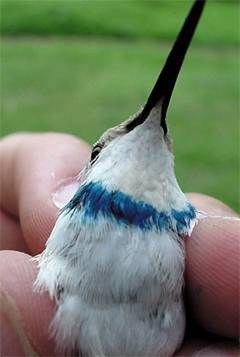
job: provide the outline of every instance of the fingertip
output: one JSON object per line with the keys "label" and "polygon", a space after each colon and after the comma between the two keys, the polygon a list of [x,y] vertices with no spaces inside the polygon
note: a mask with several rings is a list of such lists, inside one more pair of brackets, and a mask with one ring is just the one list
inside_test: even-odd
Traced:
{"label": "fingertip", "polygon": [[[47,240],[52,230],[58,215],[58,210],[52,199],[52,195],[62,181],[76,178],[85,165],[89,155],[89,145],[83,141],[72,136],[64,134],[42,134],[31,140],[26,147],[25,152],[22,152],[22,158],[19,162],[19,169],[22,173],[22,183],[19,197],[20,217],[21,223],[27,243],[34,255],[38,254],[44,249],[46,240]],[[29,172],[29,166],[23,164],[23,159],[28,153],[30,146],[32,149],[32,153],[28,160],[31,161],[31,169]]]}
{"label": "fingertip", "polygon": [[200,193],[195,193],[191,192],[186,194],[188,198],[198,209],[199,210],[210,214],[213,215],[228,216],[239,217],[239,216],[235,211],[225,204],[219,200],[213,197]]}
{"label": "fingertip", "polygon": [[85,165],[89,157],[90,151],[89,145],[80,139],[70,135],[54,133],[48,133],[46,134],[25,134],[15,135],[5,138],[1,144],[1,159],[4,165],[4,172],[1,176],[2,193],[1,198],[1,204],[6,212],[19,216],[21,226],[25,240],[29,249],[33,254],[37,254],[42,251],[56,220],[58,211],[52,200],[52,195],[57,189],[60,183],[64,180],[76,178]]}
{"label": "fingertip", "polygon": [[[239,297],[238,280],[239,256],[240,238],[239,234],[240,230],[240,221],[235,219],[227,218],[213,218],[201,219],[195,228],[191,237],[186,240],[186,285],[188,297],[188,302],[191,307],[192,314],[196,319],[205,329],[214,333],[233,338],[237,337],[238,333],[239,320],[238,301]],[[201,202],[201,209],[207,210],[211,214],[221,214],[225,216],[231,214],[231,209],[216,200],[212,201],[210,207],[209,204],[210,199],[203,196],[195,195],[191,197],[198,209]]]}

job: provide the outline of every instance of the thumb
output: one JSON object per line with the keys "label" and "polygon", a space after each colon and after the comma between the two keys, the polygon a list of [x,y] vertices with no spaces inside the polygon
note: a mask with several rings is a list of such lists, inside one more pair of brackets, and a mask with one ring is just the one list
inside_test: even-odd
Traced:
{"label": "thumb", "polygon": [[56,351],[53,337],[49,334],[49,325],[55,310],[54,304],[50,300],[47,294],[41,294],[33,292],[33,284],[36,278],[37,269],[34,263],[30,260],[30,256],[26,254],[14,251],[1,251],[0,256],[1,295],[0,311],[1,337],[2,344],[1,351],[3,356],[54,356]]}
{"label": "thumb", "polygon": [[46,241],[52,229],[56,219],[58,210],[55,203],[60,204],[62,200],[67,199],[79,185],[77,176],[84,166],[89,156],[89,146],[81,140],[69,135],[52,133],[53,134],[20,134],[7,137],[0,143],[0,158],[2,169],[0,185],[2,189],[0,203],[5,212],[15,216],[19,219],[24,238],[31,253],[35,255],[43,250]]}

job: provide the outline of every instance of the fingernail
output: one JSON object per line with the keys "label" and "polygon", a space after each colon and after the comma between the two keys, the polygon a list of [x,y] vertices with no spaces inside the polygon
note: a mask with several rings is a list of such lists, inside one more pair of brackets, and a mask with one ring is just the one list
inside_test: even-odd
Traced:
{"label": "fingernail", "polygon": [[57,189],[52,195],[52,200],[55,206],[59,209],[63,208],[70,200],[73,197],[77,190],[80,184],[76,179],[70,178],[62,181],[61,181]]}

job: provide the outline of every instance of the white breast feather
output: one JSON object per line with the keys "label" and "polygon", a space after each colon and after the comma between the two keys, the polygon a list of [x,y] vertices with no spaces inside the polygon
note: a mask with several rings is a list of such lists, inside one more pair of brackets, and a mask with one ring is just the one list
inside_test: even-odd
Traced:
{"label": "white breast feather", "polygon": [[[44,251],[39,260],[40,269],[36,284],[37,288],[46,289],[58,304],[58,309],[52,325],[58,346],[68,352],[77,347],[83,354],[101,356],[171,356],[182,341],[185,325],[185,316],[183,308],[182,295],[184,264],[184,247],[182,239],[176,231],[165,229],[159,230],[143,230],[138,227],[119,224],[103,217],[96,220],[82,220],[82,209],[74,212],[63,212],[58,219]],[[86,177],[85,182],[100,181],[107,190],[119,190],[132,197],[150,204],[159,211],[182,210],[186,209],[188,202],[178,185],[173,171],[173,157],[163,139],[162,129],[156,123],[154,116],[127,135],[118,137],[104,149],[98,161]],[[190,225],[186,229],[186,234],[191,229]],[[59,298],[59,288],[61,293]]]}

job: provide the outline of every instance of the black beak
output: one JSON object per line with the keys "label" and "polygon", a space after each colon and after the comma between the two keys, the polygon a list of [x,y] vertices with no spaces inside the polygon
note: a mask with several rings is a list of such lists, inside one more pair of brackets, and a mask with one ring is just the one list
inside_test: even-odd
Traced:
{"label": "black beak", "polygon": [[155,84],[141,113],[133,121],[128,124],[128,129],[131,130],[137,125],[143,123],[150,113],[153,108],[158,104],[161,103],[161,121],[160,123],[166,135],[167,131],[166,118],[167,111],[173,90],[185,56],[196,28],[205,4],[205,0],[195,0],[195,1],[186,19],[170,52],[163,68]]}

